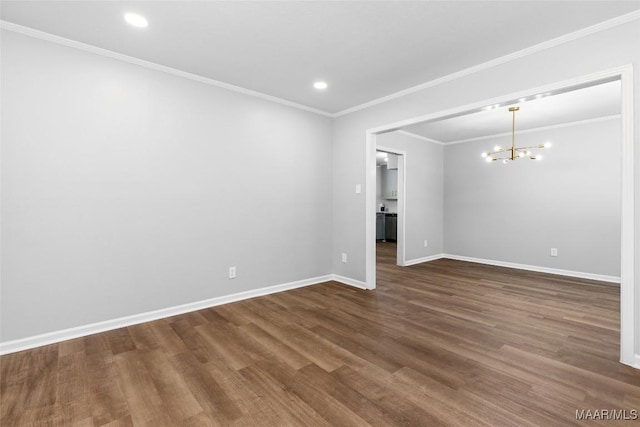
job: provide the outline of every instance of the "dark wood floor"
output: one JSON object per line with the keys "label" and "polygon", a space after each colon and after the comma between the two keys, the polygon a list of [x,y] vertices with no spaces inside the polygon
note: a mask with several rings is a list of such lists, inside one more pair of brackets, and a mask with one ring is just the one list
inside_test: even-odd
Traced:
{"label": "dark wood floor", "polygon": [[575,421],[577,409],[640,410],[640,372],[618,363],[619,287],[609,284],[442,259],[406,268],[395,267],[395,244],[378,244],[378,291],[361,291],[334,282],[235,303],[1,357],[1,425],[154,426],[367,426],[509,426],[634,425],[634,421]]}

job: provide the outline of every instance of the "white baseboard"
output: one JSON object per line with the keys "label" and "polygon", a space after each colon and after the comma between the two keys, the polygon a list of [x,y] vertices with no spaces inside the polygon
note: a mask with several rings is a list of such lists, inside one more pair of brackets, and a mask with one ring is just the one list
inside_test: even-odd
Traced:
{"label": "white baseboard", "polygon": [[636,369],[640,370],[640,354],[635,353],[637,354],[633,354],[630,360],[625,360],[621,356],[620,363],[621,363]]}
{"label": "white baseboard", "polygon": [[[368,289],[365,282],[334,274],[329,274],[312,278],[233,294],[157,310],[90,324],[15,340],[0,343],[0,355],[12,353],[111,330],[203,309],[233,302],[331,281],[335,281],[361,289]],[[404,266],[408,266],[444,258],[539,272],[618,283],[620,283],[619,277],[601,275],[520,264],[461,256],[443,253],[422,258],[405,261]],[[635,354],[635,367],[640,368],[640,355]]]}
{"label": "white baseboard", "polygon": [[[152,311],[118,318],[29,337],[0,343],[0,355],[12,353],[98,333],[173,316],[206,308],[266,295],[321,283],[333,280],[344,282],[335,278],[332,274],[257,289],[185,304]],[[352,283],[346,283],[355,286],[358,286]]]}
{"label": "white baseboard", "polygon": [[441,254],[437,254],[421,258],[418,258],[409,260],[405,260],[403,266],[408,266],[415,265],[421,263],[432,261],[440,259],[444,257],[444,254],[440,253]]}
{"label": "white baseboard", "polygon": [[517,269],[546,273],[579,278],[616,283],[620,284],[621,280],[620,277],[596,274],[567,270],[522,264],[485,259],[448,254],[442,254],[443,258],[484,264]]}
{"label": "white baseboard", "polygon": [[332,276],[331,274],[331,280],[339,282],[347,285],[366,290],[367,288],[366,283],[358,280],[353,279],[343,276],[333,274]]}

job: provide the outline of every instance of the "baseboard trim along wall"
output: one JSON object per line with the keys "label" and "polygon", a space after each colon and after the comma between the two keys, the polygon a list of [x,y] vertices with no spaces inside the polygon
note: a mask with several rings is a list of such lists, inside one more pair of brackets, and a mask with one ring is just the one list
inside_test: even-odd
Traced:
{"label": "baseboard trim along wall", "polygon": [[403,266],[410,266],[422,263],[436,260],[440,259],[444,257],[444,254],[440,253],[442,254],[438,254],[420,258],[417,258],[409,260],[405,260]]}
{"label": "baseboard trim along wall", "polygon": [[636,369],[640,369],[640,354],[635,354],[634,357],[635,361],[634,362],[634,366]]}
{"label": "baseboard trim along wall", "polygon": [[336,281],[351,286],[364,289],[364,283],[344,277],[331,274],[308,279],[251,290],[195,302],[114,319],[66,329],[6,342],[0,343],[0,355],[12,353],[98,333],[142,323],[160,319],[229,303],[280,292],[332,281]]}
{"label": "baseboard trim along wall", "polygon": [[331,280],[338,282],[361,289],[367,290],[367,288],[366,283],[361,281],[349,278],[344,276],[334,274],[330,276],[333,278]]}
{"label": "baseboard trim along wall", "polygon": [[478,263],[497,266],[524,270],[573,277],[608,282],[620,284],[621,280],[621,277],[588,273],[582,272],[530,265],[501,261],[462,256],[449,254],[442,254],[442,258]]}
{"label": "baseboard trim along wall", "polygon": [[[238,301],[313,285],[333,281],[360,289],[367,289],[365,282],[334,274],[326,275],[252,290],[185,304],[119,318],[76,327],[6,342],[0,343],[0,355],[8,354],[111,330],[160,319]],[[499,261],[468,257],[442,253],[430,256],[405,261],[404,266],[409,266],[444,258],[525,270],[603,281],[620,283],[619,277],[601,275],[542,267]],[[635,354],[635,366],[640,369],[640,355]]]}
{"label": "baseboard trim along wall", "polygon": [[456,260],[497,266],[524,270],[573,277],[608,282],[620,284],[621,278],[617,276],[612,276],[589,273],[545,267],[494,260],[484,259],[457,255],[442,253],[426,257],[414,259],[405,261],[403,266],[409,266],[444,258]]}

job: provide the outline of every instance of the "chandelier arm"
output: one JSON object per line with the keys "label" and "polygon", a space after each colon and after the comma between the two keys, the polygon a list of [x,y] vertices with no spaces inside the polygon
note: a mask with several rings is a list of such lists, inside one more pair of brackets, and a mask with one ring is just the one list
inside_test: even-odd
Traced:
{"label": "chandelier arm", "polygon": [[511,152],[511,148],[507,149],[504,149],[492,152],[488,152],[487,155],[488,156],[490,156],[496,154],[502,153]]}
{"label": "chandelier arm", "polygon": [[537,144],[539,145],[535,145],[524,147],[516,147],[516,150],[536,149],[540,148],[542,149],[547,148],[542,144]]}

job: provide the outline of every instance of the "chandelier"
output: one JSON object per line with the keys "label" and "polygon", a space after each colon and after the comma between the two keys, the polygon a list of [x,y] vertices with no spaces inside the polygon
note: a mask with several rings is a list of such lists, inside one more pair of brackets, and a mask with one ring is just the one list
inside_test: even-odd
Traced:
{"label": "chandelier", "polygon": [[519,107],[515,106],[508,109],[512,114],[512,143],[510,148],[503,148],[499,146],[495,146],[493,152],[483,152],[482,156],[487,162],[491,162],[499,160],[506,164],[506,163],[522,158],[526,158],[534,160],[538,160],[542,159],[542,155],[534,153],[530,150],[547,148],[551,147],[551,143],[547,142],[541,144],[525,147],[516,147],[515,142],[515,114],[519,109]]}

